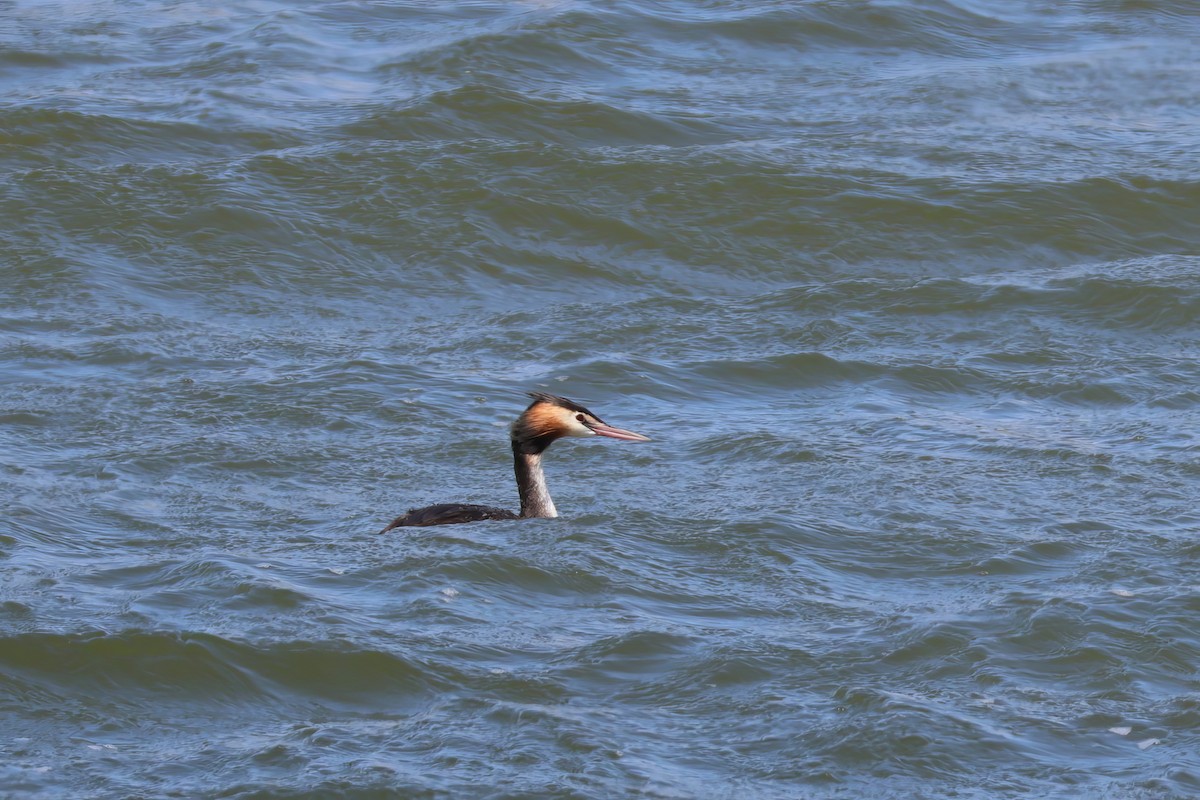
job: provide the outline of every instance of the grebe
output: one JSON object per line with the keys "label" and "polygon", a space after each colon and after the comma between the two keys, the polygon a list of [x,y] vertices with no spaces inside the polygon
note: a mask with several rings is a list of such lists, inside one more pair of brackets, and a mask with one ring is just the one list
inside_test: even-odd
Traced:
{"label": "grebe", "polygon": [[504,509],[474,504],[440,504],[412,510],[394,520],[379,533],[385,533],[396,527],[449,524],[488,520],[507,520],[531,518],[553,518],[559,516],[546,486],[541,464],[542,454],[556,439],[569,436],[580,437],[603,436],[623,441],[650,441],[649,437],[608,425],[586,408],[565,398],[541,392],[530,392],[533,401],[511,426],[511,442],[514,459],[514,469],[521,505],[519,514]]}

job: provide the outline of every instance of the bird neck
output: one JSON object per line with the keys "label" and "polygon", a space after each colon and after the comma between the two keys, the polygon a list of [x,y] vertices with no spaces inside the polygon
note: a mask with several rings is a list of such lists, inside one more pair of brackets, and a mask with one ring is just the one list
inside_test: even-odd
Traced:
{"label": "bird neck", "polygon": [[513,441],[514,469],[520,499],[520,518],[553,518],[559,516],[547,487],[541,463],[542,457],[541,452],[533,453],[523,452],[520,443]]}

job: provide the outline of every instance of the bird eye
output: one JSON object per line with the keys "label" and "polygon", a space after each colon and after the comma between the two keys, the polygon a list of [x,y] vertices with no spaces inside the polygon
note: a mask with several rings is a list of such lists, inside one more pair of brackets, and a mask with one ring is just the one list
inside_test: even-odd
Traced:
{"label": "bird eye", "polygon": [[581,423],[585,422],[585,418],[583,414],[577,414],[576,417],[577,421],[581,422]]}

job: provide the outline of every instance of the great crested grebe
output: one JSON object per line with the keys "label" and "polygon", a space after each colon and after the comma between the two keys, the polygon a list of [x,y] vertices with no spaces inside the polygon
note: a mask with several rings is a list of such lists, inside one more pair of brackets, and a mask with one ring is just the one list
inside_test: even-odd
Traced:
{"label": "great crested grebe", "polygon": [[533,401],[511,426],[511,442],[514,459],[514,469],[521,505],[519,514],[504,509],[474,504],[440,504],[412,510],[394,520],[379,533],[385,533],[396,527],[415,527],[489,520],[507,520],[531,518],[555,518],[558,514],[547,488],[541,464],[542,454],[553,442],[562,437],[580,437],[603,436],[623,441],[650,441],[649,437],[608,425],[586,408],[568,399],[542,392],[530,392]]}

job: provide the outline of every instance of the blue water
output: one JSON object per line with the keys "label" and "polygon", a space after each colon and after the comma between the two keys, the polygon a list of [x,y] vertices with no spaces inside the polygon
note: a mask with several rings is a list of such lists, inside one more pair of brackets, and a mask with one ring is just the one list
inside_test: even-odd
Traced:
{"label": "blue water", "polygon": [[[1200,13],[1192,2],[708,2],[312,3],[7,3],[0,12],[0,797],[159,798],[1183,798],[1199,796],[1200,557],[1200,159],[1196,129]],[[545,458],[560,518],[375,532],[406,508],[456,500],[517,508],[507,430],[533,389],[564,395],[654,442],[562,441]]]}

